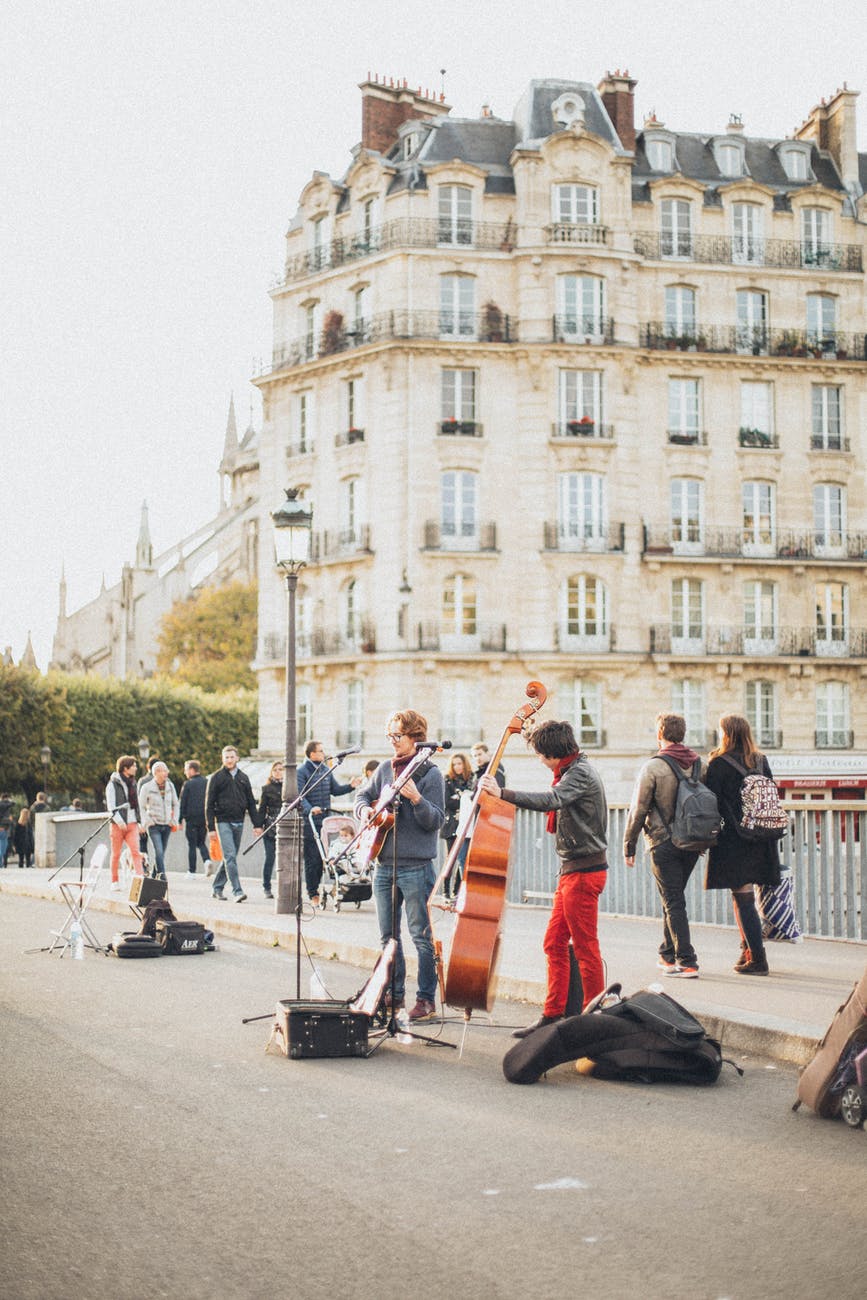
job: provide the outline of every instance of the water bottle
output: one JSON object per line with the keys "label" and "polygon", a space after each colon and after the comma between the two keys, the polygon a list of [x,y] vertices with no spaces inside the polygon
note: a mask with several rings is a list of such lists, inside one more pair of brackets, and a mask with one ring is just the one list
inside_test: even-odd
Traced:
{"label": "water bottle", "polygon": [[318,970],[315,966],[310,977],[309,986],[309,995],[310,999],[315,1001],[326,1000],[328,995]]}
{"label": "water bottle", "polygon": [[84,955],[84,944],[83,933],[80,921],[76,918],[71,924],[69,936],[73,959],[83,959]]}

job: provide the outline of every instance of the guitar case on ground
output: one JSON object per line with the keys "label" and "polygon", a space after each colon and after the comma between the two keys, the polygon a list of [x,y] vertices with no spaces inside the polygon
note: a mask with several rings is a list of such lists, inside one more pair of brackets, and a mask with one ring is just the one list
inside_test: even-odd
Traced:
{"label": "guitar case on ground", "polygon": [[588,1062],[581,1072],[607,1079],[680,1082],[710,1084],[718,1079],[723,1061],[718,1042],[708,1037],[702,1025],[687,1010],[664,993],[646,989],[609,1005],[600,1005],[537,1030],[511,1048],[503,1060],[504,1076],[512,1083],[534,1083],[550,1068],[569,1061]]}
{"label": "guitar case on ground", "polygon": [[855,1059],[867,1044],[867,967],[865,972],[855,985],[847,1001],[839,1007],[812,1060],[801,1073],[797,1088],[797,1099],[792,1108],[796,1111],[802,1103],[808,1106],[820,1117],[833,1118],[840,1114],[841,1100],[847,1086],[855,1083]]}
{"label": "guitar case on ground", "polygon": [[151,936],[132,932],[119,932],[114,935],[110,947],[110,951],[120,958],[134,958],[157,957],[162,956],[163,950],[159,942]]}

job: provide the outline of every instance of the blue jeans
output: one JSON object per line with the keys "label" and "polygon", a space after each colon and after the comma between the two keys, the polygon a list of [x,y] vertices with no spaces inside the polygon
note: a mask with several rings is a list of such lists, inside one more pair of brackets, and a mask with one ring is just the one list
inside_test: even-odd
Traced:
{"label": "blue jeans", "polygon": [[156,861],[156,871],[158,875],[165,875],[165,853],[171,833],[171,826],[166,824],[153,824],[148,829],[148,834],[154,846]]}
{"label": "blue jeans", "polygon": [[0,867],[6,867],[6,856],[8,851],[9,837],[7,828],[0,828]]}
{"label": "blue jeans", "polygon": [[214,894],[220,893],[225,885],[228,876],[235,897],[244,892],[240,883],[237,864],[237,851],[240,846],[244,822],[216,822],[217,829],[223,853],[223,860],[212,882],[212,889]]}
{"label": "blue jeans", "polygon": [[263,876],[263,887],[266,892],[270,891],[276,851],[276,830],[272,828],[265,832],[262,840],[264,847]]}
{"label": "blue jeans", "polygon": [[[432,935],[427,908],[427,902],[436,880],[436,873],[432,863],[410,867],[398,867],[395,931],[397,942],[394,971],[394,994],[397,1001],[405,999],[406,965],[401,936],[401,913],[405,904],[408,927],[418,956],[418,998],[432,1002],[436,1000],[437,980]],[[383,948],[392,935],[392,884],[393,868],[380,863],[376,868],[373,887],[381,938]]]}

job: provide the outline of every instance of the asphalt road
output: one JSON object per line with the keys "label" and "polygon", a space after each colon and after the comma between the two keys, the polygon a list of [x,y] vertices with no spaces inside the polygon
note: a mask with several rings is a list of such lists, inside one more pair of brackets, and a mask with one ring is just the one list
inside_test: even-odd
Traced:
{"label": "asphalt road", "polygon": [[[0,1006],[3,1116],[0,1293],[9,1300],[61,1297],[374,1297],[445,1294],[452,1300],[581,1294],[663,1300],[685,1293],[692,1300],[848,1299],[864,1295],[863,1215],[867,1134],[791,1110],[796,1072],[745,1058],[743,1079],[728,1067],[713,1088],[616,1084],[582,1077],[565,1065],[531,1088],[506,1084],[499,1064],[510,1040],[505,1030],[472,1025],[463,1055],[436,1046],[386,1042],[371,1059],[290,1061],[264,1052],[270,1022],[240,1023],[294,993],[294,961],[284,953],[223,941],[218,952],[197,957],[128,962],[89,953],[83,962],[24,951],[45,941],[63,911],[52,904],[2,895],[0,905]],[[330,993],[354,992],[366,974],[326,962],[321,971]],[[113,918],[95,914],[96,934],[109,939]],[[457,1043],[460,1025],[443,1026],[442,1037]]]}

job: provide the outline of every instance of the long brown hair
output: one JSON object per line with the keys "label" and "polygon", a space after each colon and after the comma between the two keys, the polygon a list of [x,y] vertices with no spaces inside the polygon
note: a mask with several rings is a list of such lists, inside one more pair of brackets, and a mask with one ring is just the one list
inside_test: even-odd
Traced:
{"label": "long brown hair", "polygon": [[755,759],[761,755],[755,744],[749,721],[741,715],[722,715],[719,721],[721,735],[719,745],[708,755],[711,759],[726,753],[740,753],[747,768],[755,767]]}
{"label": "long brown hair", "polygon": [[453,780],[456,776],[454,765],[457,760],[461,761],[463,765],[462,777],[468,782],[472,774],[472,770],[468,759],[466,755],[462,753],[455,753],[450,757],[445,774],[446,778]]}

